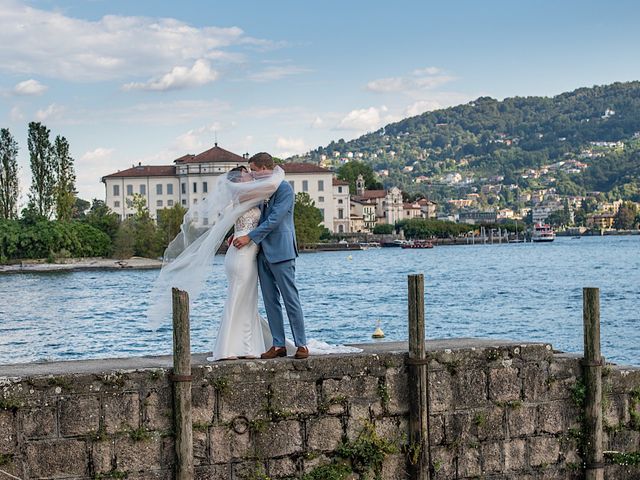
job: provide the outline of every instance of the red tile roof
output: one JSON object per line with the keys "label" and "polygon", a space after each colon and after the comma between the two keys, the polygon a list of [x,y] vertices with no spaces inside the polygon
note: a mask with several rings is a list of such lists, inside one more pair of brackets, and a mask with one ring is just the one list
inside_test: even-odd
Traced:
{"label": "red tile roof", "polygon": [[234,163],[246,164],[248,160],[241,156],[221,148],[216,145],[212,148],[194,156],[189,154],[174,160],[174,163],[178,163],[182,164],[187,163],[213,163],[217,162]]}
{"label": "red tile roof", "polygon": [[158,176],[175,176],[175,166],[145,166],[140,165],[124,170],[102,177],[103,179],[114,177],[135,177]]}
{"label": "red tile roof", "polygon": [[417,203],[405,203],[407,202],[403,203],[403,208],[408,210],[409,209],[419,209],[421,208],[419,204]]}
{"label": "red tile roof", "polygon": [[384,190],[365,190],[362,195],[357,196],[364,199],[369,199],[382,198],[386,197],[388,191]]}
{"label": "red tile roof", "polygon": [[314,164],[306,163],[286,163],[286,164],[279,165],[284,169],[285,173],[291,174],[300,173],[331,173],[331,171],[327,169]]}
{"label": "red tile roof", "polygon": [[348,186],[349,184],[349,182],[335,178],[333,178],[333,185],[336,186]]}

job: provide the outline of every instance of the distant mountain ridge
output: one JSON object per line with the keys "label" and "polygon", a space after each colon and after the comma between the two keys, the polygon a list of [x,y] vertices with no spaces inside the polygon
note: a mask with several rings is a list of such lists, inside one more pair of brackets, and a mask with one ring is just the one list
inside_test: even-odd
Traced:
{"label": "distant mountain ridge", "polygon": [[[350,141],[338,140],[310,152],[303,157],[309,161],[320,162],[323,158],[339,160],[348,154],[369,163],[374,169],[389,171],[383,183],[397,185],[407,190],[418,191],[428,189],[430,181],[449,172],[460,172],[473,178],[503,176],[505,184],[519,184],[525,188],[531,185],[521,176],[525,169],[538,169],[546,165],[571,159],[585,161],[589,167],[578,173],[560,175],[553,179],[559,193],[578,194],[593,190],[612,192],[614,196],[628,198],[639,197],[640,187],[640,80],[578,89],[552,97],[514,97],[499,101],[489,97],[482,97],[466,104],[429,112],[394,123]],[[423,178],[422,183],[416,183],[416,178]]]}

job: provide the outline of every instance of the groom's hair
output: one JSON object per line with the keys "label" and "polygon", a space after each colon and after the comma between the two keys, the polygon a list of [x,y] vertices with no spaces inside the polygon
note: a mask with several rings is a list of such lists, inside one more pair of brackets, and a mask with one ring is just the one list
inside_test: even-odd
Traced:
{"label": "groom's hair", "polygon": [[261,152],[254,155],[249,159],[249,163],[252,163],[259,167],[265,167],[269,169],[273,169],[275,165],[273,158],[271,155],[265,152]]}

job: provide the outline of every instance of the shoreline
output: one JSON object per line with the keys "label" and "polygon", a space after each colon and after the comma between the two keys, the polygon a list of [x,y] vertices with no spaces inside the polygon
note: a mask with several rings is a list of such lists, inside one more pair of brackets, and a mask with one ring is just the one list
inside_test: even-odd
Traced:
{"label": "shoreline", "polygon": [[133,257],[125,260],[101,258],[90,257],[86,258],[68,259],[63,262],[51,263],[35,260],[26,260],[19,263],[0,265],[0,274],[36,273],[57,272],[70,272],[92,270],[135,270],[158,269],[162,267],[162,261],[154,259],[139,257]]}

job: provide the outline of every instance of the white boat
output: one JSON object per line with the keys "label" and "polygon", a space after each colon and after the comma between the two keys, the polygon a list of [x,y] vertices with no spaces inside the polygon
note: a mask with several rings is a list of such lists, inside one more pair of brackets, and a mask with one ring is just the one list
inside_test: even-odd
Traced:
{"label": "white boat", "polygon": [[532,235],[532,242],[551,242],[555,240],[555,233],[552,227],[547,224],[538,223],[534,225]]}

